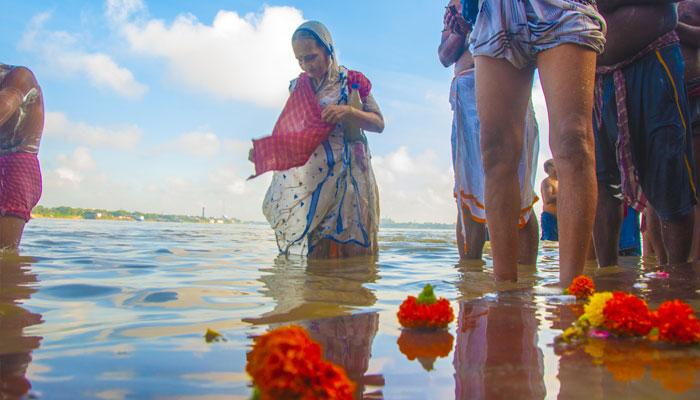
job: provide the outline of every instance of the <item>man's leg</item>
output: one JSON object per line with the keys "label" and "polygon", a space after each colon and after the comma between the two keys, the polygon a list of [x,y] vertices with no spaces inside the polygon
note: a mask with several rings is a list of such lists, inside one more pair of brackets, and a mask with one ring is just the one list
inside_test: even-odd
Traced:
{"label": "man's leg", "polygon": [[[485,241],[485,225],[477,222],[472,219],[471,214],[466,207],[463,212],[463,221],[460,221],[458,213],[458,222],[456,232],[459,253],[460,255],[460,259],[482,259],[483,248]],[[466,235],[466,239],[463,235],[463,231]],[[464,223],[464,230],[462,230],[463,225]],[[465,238],[466,240],[466,247],[465,244]]]}
{"label": "man's leg", "polygon": [[662,237],[660,219],[651,205],[648,204],[644,212],[646,223],[646,238],[650,244],[657,259],[659,265],[668,265],[668,259]]}
{"label": "man's leg", "polygon": [[0,217],[0,250],[16,250],[19,246],[25,224],[24,220],[20,218],[6,216],[4,217]]}
{"label": "man's leg", "polygon": [[[691,257],[696,261],[700,261],[700,204],[695,206],[694,217],[694,228],[693,241],[691,253]],[[695,130],[700,130],[700,127],[694,127],[693,144],[693,152],[695,167],[696,188],[700,188],[700,132],[696,132]]]}
{"label": "man's leg", "polygon": [[538,57],[538,65],[542,86],[547,103],[550,125],[550,145],[559,177],[559,189],[557,201],[560,251],[560,285],[566,286],[578,275],[582,272],[588,250],[589,239],[592,233],[597,193],[594,160],[594,143],[592,122],[593,96],[595,73],[596,55],[594,51],[575,44],[564,44],[540,53]]}
{"label": "man's leg", "polygon": [[691,212],[686,215],[676,218],[668,220],[661,220],[661,234],[669,265],[674,265],[687,263],[689,258],[692,242],[694,215],[695,213]]}
{"label": "man's leg", "polygon": [[520,210],[520,191],[518,175],[518,166],[521,156],[525,116],[530,95],[533,73],[531,69],[519,70],[505,60],[478,55],[475,59],[476,71],[477,105],[481,128],[481,141],[482,155],[485,177],[485,205],[496,278],[502,280],[517,280],[517,268],[518,254],[513,250],[518,248],[518,221]]}
{"label": "man's leg", "polygon": [[528,221],[522,229],[519,229],[519,242],[518,263],[526,265],[536,265],[539,240],[539,226],[534,212],[532,212]]}
{"label": "man's leg", "polygon": [[593,236],[596,256],[600,267],[614,266],[618,264],[618,258],[619,240],[624,211],[622,202],[611,195],[605,187],[605,184],[599,184],[598,189],[598,196]]}

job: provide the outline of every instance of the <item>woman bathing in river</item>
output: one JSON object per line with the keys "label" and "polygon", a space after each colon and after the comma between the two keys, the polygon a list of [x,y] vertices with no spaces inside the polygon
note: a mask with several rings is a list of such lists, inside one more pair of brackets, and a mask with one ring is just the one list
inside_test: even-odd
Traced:
{"label": "woman bathing in river", "polygon": [[[256,176],[271,169],[275,171],[263,204],[263,211],[275,233],[280,252],[288,253],[293,246],[299,245],[308,252],[309,258],[340,258],[375,254],[377,250],[377,235],[379,219],[378,190],[371,164],[371,159],[364,131],[382,132],[384,128],[383,116],[371,93],[371,82],[362,74],[338,65],[336,52],[329,31],[321,22],[309,21],[297,28],[292,37],[292,47],[303,73],[290,84],[290,97],[271,136],[255,141],[250,156],[256,167]],[[360,97],[356,108],[351,106],[353,96]]]}

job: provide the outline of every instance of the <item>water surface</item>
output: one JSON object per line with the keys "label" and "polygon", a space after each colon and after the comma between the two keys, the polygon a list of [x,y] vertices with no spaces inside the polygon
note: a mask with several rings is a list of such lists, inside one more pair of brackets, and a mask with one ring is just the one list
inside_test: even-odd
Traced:
{"label": "water surface", "polygon": [[[251,344],[251,337],[286,323],[302,324],[324,346],[325,356],[345,368],[364,398],[410,399],[527,398],[597,399],[604,398],[700,398],[700,353],[694,349],[663,348],[639,342],[593,341],[579,348],[561,351],[552,347],[553,339],[576,317],[574,305],[563,302],[557,287],[558,248],[549,242],[540,247],[538,268],[521,267],[519,284],[494,284],[487,250],[486,262],[459,263],[452,230],[380,230],[380,253],[377,258],[308,263],[299,257],[279,258],[271,231],[263,225],[209,225],[96,221],[32,220],[26,230],[21,257],[0,259],[0,399],[24,397],[55,399],[247,399],[251,392],[245,369],[245,355]],[[688,266],[672,271],[671,279],[654,279],[644,275],[657,269],[653,262],[626,257],[620,267],[598,270],[591,264],[587,268],[600,290],[626,290],[641,295],[654,307],[666,299],[681,298],[700,310],[700,268]],[[459,321],[447,332],[427,334],[401,331],[394,313],[407,294],[417,294],[426,282],[436,286],[438,294],[451,300]],[[202,336],[208,327],[220,331],[227,341],[207,344]]]}

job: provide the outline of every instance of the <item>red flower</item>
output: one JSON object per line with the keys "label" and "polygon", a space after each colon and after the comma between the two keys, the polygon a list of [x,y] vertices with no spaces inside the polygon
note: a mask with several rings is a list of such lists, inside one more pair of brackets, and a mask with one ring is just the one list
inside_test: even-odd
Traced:
{"label": "red flower", "polygon": [[594,283],[590,277],[583,275],[578,275],[572,282],[568,289],[568,293],[572,295],[576,296],[577,299],[583,299],[587,298],[592,295],[595,291],[595,287]]}
{"label": "red flower", "polygon": [[397,314],[400,324],[406,328],[429,329],[437,329],[446,328],[450,322],[454,321],[454,315],[452,307],[447,299],[441,298],[434,303],[430,304],[419,304],[417,298],[413,296],[408,296],[400,306]]}
{"label": "red flower", "polygon": [[621,292],[614,292],[612,298],[606,302],[603,310],[604,322],[604,326],[613,333],[623,336],[644,336],[648,334],[652,328],[652,317],[647,305],[643,300],[634,295]]}
{"label": "red flower", "polygon": [[655,324],[658,328],[659,332],[659,339],[665,341],[677,344],[691,344],[700,342],[700,323],[693,310],[688,304],[676,299],[677,300],[667,301],[661,304],[657,311],[653,313]]}
{"label": "red flower", "polygon": [[315,399],[319,398],[334,399],[353,399],[354,385],[347,377],[342,369],[322,359],[320,345],[312,340],[303,328],[294,326],[275,329],[256,339],[252,351],[248,353],[246,371],[252,376],[254,385],[260,390],[260,399]]}

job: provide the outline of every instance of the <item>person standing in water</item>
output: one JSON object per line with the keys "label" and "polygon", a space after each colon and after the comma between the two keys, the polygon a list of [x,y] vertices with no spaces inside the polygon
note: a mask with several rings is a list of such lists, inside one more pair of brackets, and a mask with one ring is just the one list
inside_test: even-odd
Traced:
{"label": "person standing in water", "polygon": [[[693,167],[691,129],[684,80],[684,64],[676,28],[678,19],[676,4],[679,0],[635,1],[599,0],[598,5],[609,27],[605,52],[598,57],[597,64],[594,122],[596,141],[596,166],[599,192],[594,233],[594,240],[599,266],[618,265],[618,244],[624,207],[628,205],[639,211],[645,211],[649,230],[647,234],[657,255],[665,254],[666,259],[659,257],[660,264],[677,264],[687,262],[690,254],[696,196]],[[660,221],[658,229],[653,226],[657,216]]]}
{"label": "person standing in water", "polygon": [[20,243],[25,225],[29,221],[31,212],[38,202],[42,191],[42,182],[39,161],[37,157],[44,123],[44,110],[42,93],[34,74],[26,67],[12,66],[0,63],[0,250],[7,249],[16,251]]}
{"label": "person standing in water", "polygon": [[[684,0],[678,5],[679,19],[676,31],[680,39],[681,49],[685,64],[685,78],[688,100],[690,124],[692,129],[693,153],[695,164],[696,189],[700,182],[698,174],[700,170],[700,0]],[[691,258],[700,262],[700,205],[696,205],[695,210],[694,223],[693,246],[691,252]]]}
{"label": "person standing in water", "polygon": [[[475,86],[474,61],[468,49],[468,37],[471,29],[461,14],[462,5],[460,0],[449,0],[444,17],[444,24],[438,54],[441,62],[446,68],[454,64],[454,74],[450,94],[450,101],[453,111],[452,140],[452,154],[455,179],[454,195],[457,201],[458,213],[456,234],[460,259],[481,259],[486,236],[486,215],[484,207],[484,176],[480,146],[480,137]],[[518,262],[530,265],[536,263],[538,240],[538,226],[531,206],[538,200],[533,190],[535,175],[535,165],[539,148],[538,129],[533,109],[530,103],[525,122],[524,141],[518,169],[520,185],[519,246]]]}
{"label": "person standing in water", "polygon": [[467,0],[463,13],[474,24],[470,38],[470,51],[475,58],[477,105],[481,128],[481,144],[485,178],[485,204],[496,278],[502,280],[517,280],[517,254],[512,250],[518,247],[517,222],[520,211],[518,177],[518,163],[524,141],[524,124],[531,95],[534,71],[537,67],[547,105],[550,124],[550,145],[560,181],[557,199],[561,258],[560,267],[560,285],[566,287],[583,269],[587,256],[594,217],[596,197],[594,148],[591,118],[596,55],[602,52],[605,40],[605,21],[596,10],[593,0]]}
{"label": "person standing in water", "polygon": [[[299,245],[308,252],[309,258],[339,258],[376,254],[379,217],[378,191],[372,167],[368,143],[363,131],[383,132],[384,126],[383,116],[371,93],[371,83],[363,74],[338,65],[337,54],[329,30],[318,21],[308,21],[299,26],[292,36],[292,47],[303,73],[290,84],[291,95],[272,136],[255,141],[250,157],[256,166],[256,175],[269,170],[275,171],[263,204],[263,212],[275,233],[280,253],[288,254],[293,246]],[[359,108],[351,106],[352,98],[359,104]],[[302,125],[306,128],[294,132],[295,128]],[[293,160],[288,163],[279,160]]]}
{"label": "person standing in water", "polygon": [[558,182],[554,160],[550,159],[544,163],[544,169],[548,176],[541,182],[541,193],[543,201],[543,211],[541,216],[542,232],[541,240],[554,241],[558,241],[557,208],[557,202]]}

